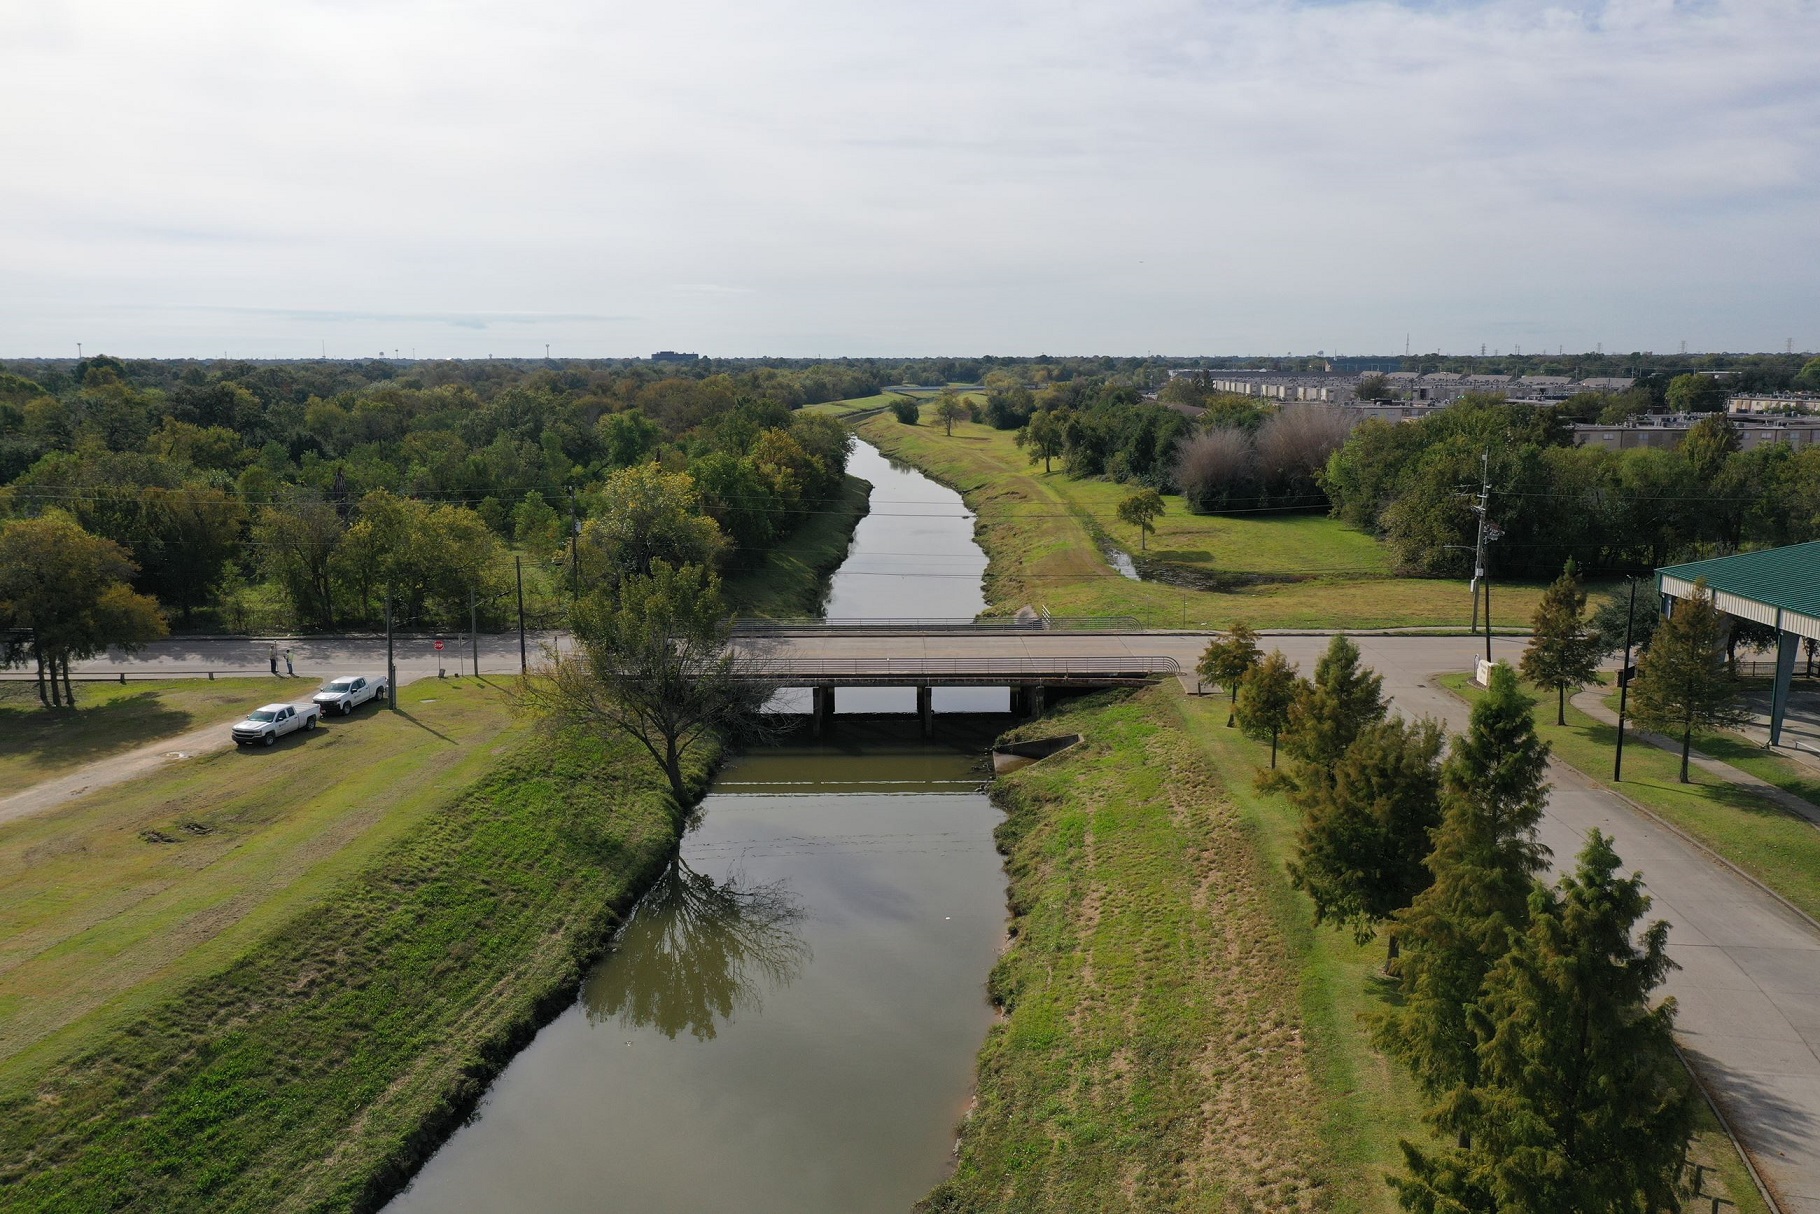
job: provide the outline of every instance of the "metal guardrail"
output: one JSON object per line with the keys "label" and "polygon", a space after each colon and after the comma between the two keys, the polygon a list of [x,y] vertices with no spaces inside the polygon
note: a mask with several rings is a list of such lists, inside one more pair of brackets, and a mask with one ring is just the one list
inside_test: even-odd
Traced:
{"label": "metal guardrail", "polygon": [[1176,658],[1165,656],[1130,656],[1126,657],[986,658],[932,657],[880,658],[805,658],[767,663],[746,676],[755,681],[784,683],[832,680],[882,682],[931,678],[946,681],[992,682],[1134,681],[1176,676],[1183,670]]}
{"label": "metal guardrail", "polygon": [[887,617],[823,618],[818,617],[744,618],[734,620],[734,632],[748,634],[792,631],[896,631],[905,632],[974,631],[999,632],[1085,631],[1140,631],[1144,625],[1134,617],[1054,617],[1046,615],[1037,619],[1017,619],[1012,617],[948,618]]}
{"label": "metal guardrail", "polygon": [[[267,667],[247,668],[186,669],[152,668],[134,672],[122,671],[80,673],[74,671],[69,677],[70,682],[90,682],[125,683],[129,681],[157,681],[175,678],[191,678],[204,677],[208,679],[252,677],[273,678]],[[0,682],[15,682],[36,683],[40,677],[32,670],[0,671]],[[314,681],[314,676],[281,676],[277,678],[290,678]]]}

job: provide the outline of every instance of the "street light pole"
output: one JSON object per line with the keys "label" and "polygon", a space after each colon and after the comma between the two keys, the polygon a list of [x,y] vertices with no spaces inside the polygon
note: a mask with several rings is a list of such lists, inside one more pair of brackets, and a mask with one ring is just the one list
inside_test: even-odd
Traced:
{"label": "street light pole", "polygon": [[528,673],[528,659],[527,655],[521,557],[515,555],[515,571],[517,591],[517,603],[518,625],[521,659],[521,676]]}
{"label": "street light pole", "polygon": [[385,602],[385,612],[387,659],[387,685],[388,707],[396,709],[396,681],[394,657],[392,590],[388,585]]}
{"label": "street light pole", "polygon": [[1632,578],[1630,588],[1623,659],[1619,677],[1620,700],[1613,774],[1613,782],[1621,782],[1621,775],[1628,692],[1631,668],[1631,654],[1636,594],[1636,580]]}
{"label": "street light pole", "polygon": [[477,615],[477,601],[475,588],[471,586],[470,591],[470,631],[472,666],[472,671],[475,678],[479,679],[478,660]]}

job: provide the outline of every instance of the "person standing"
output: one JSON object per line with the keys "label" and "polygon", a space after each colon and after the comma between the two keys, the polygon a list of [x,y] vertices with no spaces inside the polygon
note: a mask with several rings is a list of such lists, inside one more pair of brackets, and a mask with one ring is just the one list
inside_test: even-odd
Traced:
{"label": "person standing", "polygon": [[284,651],[284,656],[286,667],[286,672],[288,677],[295,677],[293,661],[293,652],[291,647],[287,645]]}
{"label": "person standing", "polygon": [[270,670],[273,676],[277,676],[278,649],[275,642],[270,642],[268,646],[268,655]]}

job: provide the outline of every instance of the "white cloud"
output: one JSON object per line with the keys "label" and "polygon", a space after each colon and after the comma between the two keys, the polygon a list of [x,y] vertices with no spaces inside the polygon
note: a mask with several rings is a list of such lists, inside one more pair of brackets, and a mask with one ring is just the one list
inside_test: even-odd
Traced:
{"label": "white cloud", "polygon": [[674,0],[668,3],[223,3],[76,1],[0,10],[0,282],[0,355],[62,352],[75,342],[128,354],[298,354],[416,346],[423,354],[624,354],[671,346],[721,353],[1389,350],[1410,330],[1418,346],[1476,350],[1478,343],[1620,348],[1820,346],[1820,71],[1820,8],[1812,0],[1444,3],[957,3]]}

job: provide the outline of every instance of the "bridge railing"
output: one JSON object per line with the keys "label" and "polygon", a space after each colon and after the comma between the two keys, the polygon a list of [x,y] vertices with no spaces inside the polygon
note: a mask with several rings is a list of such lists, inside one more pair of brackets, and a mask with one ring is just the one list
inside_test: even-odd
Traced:
{"label": "bridge railing", "polygon": [[895,632],[937,632],[946,631],[995,632],[1088,631],[1136,631],[1142,629],[1142,622],[1133,617],[1058,617],[1046,615],[1038,618],[988,617],[978,618],[896,617],[821,618],[817,617],[755,618],[735,619],[735,633],[752,634],[804,631]]}
{"label": "bridge railing", "polygon": [[794,658],[767,663],[750,670],[746,677],[756,680],[781,683],[822,681],[827,679],[866,680],[910,680],[922,677],[979,681],[1002,679],[1008,682],[1068,681],[1078,679],[1134,680],[1176,676],[1183,670],[1177,659],[1167,656],[1063,657],[1041,658],[1019,657],[918,657],[830,658]]}

